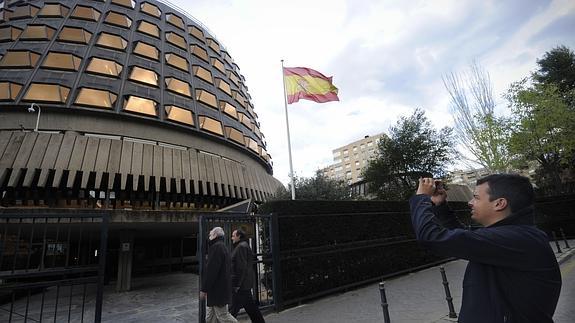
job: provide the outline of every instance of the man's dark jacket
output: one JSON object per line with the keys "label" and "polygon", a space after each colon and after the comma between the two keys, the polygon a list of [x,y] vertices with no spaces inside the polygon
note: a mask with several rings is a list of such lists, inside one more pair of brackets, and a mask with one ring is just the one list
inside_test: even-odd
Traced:
{"label": "man's dark jacket", "polygon": [[231,260],[229,252],[223,241],[223,237],[222,237],[209,241],[208,258],[203,275],[201,290],[202,291],[207,293],[207,306],[223,306],[231,303],[232,290],[231,281]]}
{"label": "man's dark jacket", "polygon": [[471,231],[460,228],[446,228],[438,223],[448,226],[457,226],[458,223],[444,214],[447,208],[445,205],[436,210],[438,218],[434,218],[433,205],[428,195],[416,195],[410,199],[412,222],[417,239],[425,246],[440,254],[469,260],[463,282],[463,299],[458,322],[467,323],[540,323],[553,322],[552,317],[556,307],[561,287],[561,279],[560,270],[546,234],[535,227],[533,223],[533,208],[529,207],[521,210],[490,226]]}
{"label": "man's dark jacket", "polygon": [[251,290],[254,282],[253,259],[253,253],[248,243],[244,240],[241,240],[234,244],[234,248],[231,255],[232,261],[232,285],[234,288],[239,287],[240,290]]}

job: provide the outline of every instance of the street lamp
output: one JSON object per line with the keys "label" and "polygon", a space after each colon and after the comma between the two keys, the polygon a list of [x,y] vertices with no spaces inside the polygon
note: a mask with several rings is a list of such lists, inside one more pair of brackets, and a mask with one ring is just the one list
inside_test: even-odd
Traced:
{"label": "street lamp", "polygon": [[41,109],[39,105],[35,103],[31,103],[30,107],[28,107],[27,111],[32,113],[35,112],[34,106],[36,106],[38,109],[38,113],[36,123],[34,130],[34,132],[38,132],[39,121],[40,119]]}

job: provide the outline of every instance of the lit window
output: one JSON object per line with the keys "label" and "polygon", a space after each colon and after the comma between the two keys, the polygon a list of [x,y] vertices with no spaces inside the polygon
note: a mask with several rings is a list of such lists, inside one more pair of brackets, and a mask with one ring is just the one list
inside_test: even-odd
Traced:
{"label": "lit window", "polygon": [[226,126],[225,128],[226,136],[230,139],[240,144],[244,145],[244,137],[242,132],[234,128]]}
{"label": "lit window", "polygon": [[129,74],[129,79],[133,81],[143,83],[147,85],[158,86],[158,76],[156,72],[136,66],[134,66],[131,71],[130,76]]}
{"label": "lit window", "polygon": [[185,58],[180,56],[173,53],[170,53],[165,55],[166,63],[169,65],[184,71],[188,72],[188,62]]}
{"label": "lit window", "polygon": [[0,100],[5,101],[10,101],[15,100],[15,99],[18,95],[19,94],[22,87],[22,85],[15,83],[3,81],[4,82],[0,82]]}
{"label": "lit window", "polygon": [[99,107],[103,108],[112,109],[115,102],[116,102],[117,96],[109,91],[103,90],[94,89],[86,88],[82,88],[79,93],[74,104],[81,105]]}
{"label": "lit window", "polygon": [[147,14],[158,18],[161,16],[161,12],[159,8],[156,6],[152,4],[145,2],[141,4],[141,11]]}
{"label": "lit window", "polygon": [[205,49],[204,49],[198,45],[192,45],[190,49],[193,55],[209,63],[209,58],[207,53]]}
{"label": "lit window", "polygon": [[83,6],[79,5],[77,6],[76,6],[71,16],[73,18],[86,20],[93,21],[98,21],[98,20],[100,16],[100,12],[97,10],[91,7]]}
{"label": "lit window", "polygon": [[137,42],[135,47],[133,51],[133,53],[144,57],[153,59],[157,61],[158,59],[159,61],[159,50],[155,47],[152,45],[142,42]]}
{"label": "lit window", "polygon": [[237,86],[239,86],[239,82],[240,82],[239,78],[233,72],[228,70],[226,73],[227,77]]}
{"label": "lit window", "polygon": [[191,92],[190,85],[186,82],[179,80],[175,78],[166,78],[165,81],[167,88],[167,90],[171,91],[175,93],[189,97],[191,97]]}
{"label": "lit window", "polygon": [[50,40],[55,33],[55,29],[45,25],[28,25],[20,37],[20,39],[25,40]]}
{"label": "lit window", "polygon": [[42,67],[50,69],[66,70],[73,71],[77,71],[79,68],[81,62],[81,58],[72,54],[55,52],[49,52],[47,56],[42,65]]}
{"label": "lit window", "polygon": [[238,112],[238,117],[240,122],[246,126],[247,128],[251,130],[253,128],[253,124],[249,117],[246,115],[240,112]]}
{"label": "lit window", "polygon": [[101,75],[108,76],[118,77],[120,74],[123,68],[120,64],[112,60],[108,60],[96,57],[93,57],[90,62],[86,70],[87,72]]}
{"label": "lit window", "polygon": [[14,20],[26,18],[31,18],[35,16],[38,12],[40,9],[37,7],[30,5],[23,5],[25,6],[20,6],[13,9],[13,11],[10,16],[10,20]]}
{"label": "lit window", "polygon": [[220,47],[218,43],[213,39],[212,38],[208,38],[207,41],[208,46],[212,49],[217,53],[219,53],[220,49]]}
{"label": "lit window", "polygon": [[231,89],[229,84],[223,80],[218,78],[216,78],[216,84],[219,89],[231,96]]}
{"label": "lit window", "polygon": [[212,57],[211,60],[211,64],[222,73],[225,74],[225,67],[223,63],[218,59],[214,57]]}
{"label": "lit window", "polygon": [[64,27],[60,32],[58,40],[63,42],[67,42],[87,44],[91,38],[91,33],[81,28],[69,27]]}
{"label": "lit window", "polygon": [[11,26],[5,26],[0,28],[0,42],[11,41],[16,40],[18,37],[22,32],[22,30],[18,28]]}
{"label": "lit window", "polygon": [[156,108],[157,104],[156,102],[150,99],[147,99],[135,96],[130,96],[125,100],[123,110],[153,116],[157,116]]}
{"label": "lit window", "polygon": [[128,28],[132,25],[132,20],[123,14],[116,12],[112,11],[110,12],[109,12],[106,18],[105,22],[109,24],[114,25],[119,27]]}
{"label": "lit window", "polygon": [[135,6],[135,1],[133,0],[112,0],[111,2],[114,4],[116,4],[124,7],[131,8],[133,9]]}
{"label": "lit window", "polygon": [[54,4],[50,3],[52,4],[45,4],[38,14],[39,17],[63,17],[67,15],[69,11],[69,8],[60,4]]}
{"label": "lit window", "polygon": [[221,111],[222,111],[231,117],[237,120],[238,118],[237,111],[235,107],[229,103],[224,101],[220,101],[220,107]]}
{"label": "lit window", "polygon": [[249,137],[244,137],[246,146],[253,151],[259,154],[259,147],[256,141]]}
{"label": "lit window", "polygon": [[146,21],[140,21],[140,23],[137,30],[143,33],[147,34],[156,38],[160,38],[160,33],[159,28],[155,25]]}
{"label": "lit window", "polygon": [[215,95],[212,94],[204,90],[196,90],[196,100],[205,104],[209,106],[217,109],[218,106],[217,103]]}
{"label": "lit window", "polygon": [[183,30],[185,30],[185,25],[183,19],[173,14],[167,14],[166,17],[166,21],[171,24]]}
{"label": "lit window", "polygon": [[204,68],[200,66],[194,65],[193,68],[193,72],[194,76],[198,77],[207,82],[213,84],[211,72]]}
{"label": "lit window", "polygon": [[166,113],[168,120],[170,120],[181,123],[189,125],[194,125],[193,113],[190,111],[183,108],[171,105],[165,107]]}
{"label": "lit window", "polygon": [[166,41],[174,45],[183,49],[186,49],[187,47],[186,42],[184,38],[172,32],[167,32],[169,33],[166,33]]}
{"label": "lit window", "polygon": [[108,33],[102,32],[99,37],[96,43],[96,45],[107,48],[112,49],[125,50],[127,46],[127,41],[123,38],[119,36],[110,34]]}
{"label": "lit window", "polygon": [[23,100],[27,101],[40,102],[61,103],[65,103],[67,99],[70,89],[67,87],[55,84],[31,83],[23,99]]}
{"label": "lit window", "polygon": [[0,61],[0,67],[5,68],[31,68],[35,66],[38,60],[40,55],[34,52],[26,51],[7,51]]}
{"label": "lit window", "polygon": [[222,126],[220,121],[211,118],[206,116],[199,116],[199,121],[200,129],[222,136],[223,136]]}
{"label": "lit window", "polygon": [[195,26],[189,26],[188,28],[189,34],[201,41],[204,42],[205,42],[204,38],[204,34],[202,30],[199,28]]}

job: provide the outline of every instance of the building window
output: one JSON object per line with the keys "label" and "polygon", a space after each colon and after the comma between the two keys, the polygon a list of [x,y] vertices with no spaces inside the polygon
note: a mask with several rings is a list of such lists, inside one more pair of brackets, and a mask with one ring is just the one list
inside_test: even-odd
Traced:
{"label": "building window", "polygon": [[222,126],[220,121],[211,118],[206,116],[199,116],[198,121],[199,121],[200,129],[213,133],[218,135],[223,136]]}
{"label": "building window", "polygon": [[81,62],[81,58],[72,54],[66,53],[53,52],[49,52],[47,56],[42,65],[43,68],[52,69],[72,71],[77,71],[79,68]]}
{"label": "building window", "polygon": [[191,53],[195,56],[209,63],[209,60],[208,55],[205,49],[204,49],[198,45],[191,45],[190,48]]}
{"label": "building window", "polygon": [[55,32],[55,29],[45,25],[28,25],[22,34],[20,38],[22,40],[51,40]]}
{"label": "building window", "polygon": [[158,77],[157,73],[152,70],[145,69],[141,67],[135,66],[133,66],[131,72],[129,76],[129,80],[157,87],[158,85]]}
{"label": "building window", "polygon": [[39,102],[58,103],[65,103],[69,94],[70,88],[55,84],[35,83],[31,83],[23,99],[25,101]]}
{"label": "building window", "polygon": [[367,143],[367,147],[369,147],[373,146],[373,141],[372,143],[371,141]]}
{"label": "building window", "polygon": [[30,5],[25,5],[23,6],[19,6],[15,8],[14,9],[10,16],[10,20],[14,20],[34,17],[38,12],[40,8]]}
{"label": "building window", "polygon": [[198,77],[207,82],[211,84],[213,84],[211,72],[204,68],[200,66],[195,65],[192,67],[194,76]]}
{"label": "building window", "polygon": [[238,113],[238,117],[240,122],[245,125],[248,129],[252,130],[254,126],[252,122],[248,116],[243,113],[239,112]]}
{"label": "building window", "polygon": [[40,55],[34,52],[28,51],[7,51],[0,61],[0,68],[33,68],[38,61]]}
{"label": "building window", "polygon": [[229,103],[224,101],[220,101],[220,107],[221,111],[222,111],[229,116],[237,120],[238,120],[238,118],[237,111],[235,107]]}
{"label": "building window", "polygon": [[166,21],[171,24],[182,30],[185,30],[185,25],[183,19],[171,13],[166,15]]}
{"label": "building window", "polygon": [[246,104],[245,99],[239,92],[232,90],[232,96],[235,100],[237,102],[243,107],[245,108],[247,107]]}
{"label": "building window", "polygon": [[171,105],[165,107],[167,118],[169,120],[193,126],[194,124],[193,113],[190,111],[183,108]]}
{"label": "building window", "polygon": [[177,94],[182,95],[187,97],[191,97],[191,91],[190,86],[188,83],[178,79],[174,78],[166,78],[165,81],[167,89],[168,90]]}
{"label": "building window", "polygon": [[208,46],[215,51],[215,52],[219,54],[220,50],[220,46],[219,45],[214,39],[210,38],[208,38],[207,41]]}
{"label": "building window", "polygon": [[106,48],[110,49],[125,50],[127,46],[127,41],[123,38],[119,36],[110,34],[108,33],[102,32],[99,36],[98,41],[97,39],[96,45]]}
{"label": "building window", "polygon": [[39,17],[63,17],[67,15],[69,11],[69,8],[60,4],[51,3],[49,4],[45,4],[38,14]]}
{"label": "building window", "polygon": [[86,44],[90,41],[92,34],[89,32],[81,28],[69,27],[65,26],[61,31],[58,38],[59,41],[66,42]]}
{"label": "building window", "polygon": [[231,89],[229,84],[223,80],[218,78],[216,78],[216,86],[221,90],[231,96]]}
{"label": "building window", "polygon": [[152,45],[139,41],[138,41],[133,51],[134,54],[148,58],[158,61],[159,59],[159,50],[155,47]]}
{"label": "building window", "polygon": [[134,96],[128,96],[125,100],[123,110],[152,116],[157,116],[156,108],[157,104],[156,102],[150,99]]}
{"label": "building window", "polygon": [[20,92],[22,85],[16,83],[8,82],[0,82],[0,100],[5,101],[13,101],[17,97]]}
{"label": "building window", "polygon": [[230,127],[226,126],[225,128],[226,136],[233,141],[234,141],[242,145],[244,145],[244,137],[242,132],[232,127]]}
{"label": "building window", "polygon": [[135,1],[133,0],[112,0],[111,2],[114,4],[116,4],[124,7],[133,9],[135,6]]}
{"label": "building window", "polygon": [[170,53],[165,55],[165,59],[167,64],[178,69],[188,72],[189,67],[187,59],[181,56],[177,55],[173,53]]}
{"label": "building window", "polygon": [[116,101],[117,97],[116,95],[108,91],[88,88],[82,88],[79,93],[76,99],[75,104],[101,108],[112,109]]}
{"label": "building window", "polygon": [[205,90],[196,90],[196,100],[209,106],[216,109],[218,107],[215,95],[212,94]]}
{"label": "building window", "polygon": [[71,16],[71,18],[81,19],[91,21],[98,21],[99,18],[101,14],[99,11],[91,7],[77,5],[74,10]]}
{"label": "building window", "polygon": [[351,165],[350,164],[346,164],[345,167],[347,169],[351,168]]}
{"label": "building window", "polygon": [[166,41],[176,46],[185,50],[187,47],[185,39],[177,34],[172,32],[167,32],[169,33],[166,33]]}
{"label": "building window", "polygon": [[225,67],[223,63],[218,59],[214,57],[212,57],[211,60],[211,64],[223,74],[225,74]]}
{"label": "building window", "polygon": [[202,42],[206,43],[205,42],[205,40],[203,31],[199,28],[195,26],[189,26],[188,29],[190,35],[191,35]]}
{"label": "building window", "polygon": [[255,152],[259,154],[259,147],[256,141],[249,137],[245,136],[244,135],[245,144],[248,148]]}
{"label": "building window", "polygon": [[146,21],[141,20],[137,29],[138,31],[151,36],[159,39],[160,37],[160,33],[159,28],[155,25]]}
{"label": "building window", "polygon": [[123,67],[119,64],[117,62],[96,57],[93,57],[90,62],[86,70],[87,72],[107,76],[118,77],[122,71]]}
{"label": "building window", "polygon": [[0,42],[12,41],[17,39],[20,34],[21,34],[22,30],[18,28],[11,26],[7,26],[0,28]]}
{"label": "building window", "polygon": [[348,155],[349,153],[349,152],[347,149],[343,151],[344,156],[345,155]]}
{"label": "building window", "polygon": [[237,86],[239,86],[240,82],[239,84],[240,81],[238,77],[232,71],[228,70],[226,73],[227,77]]}
{"label": "building window", "polygon": [[124,28],[130,28],[132,24],[132,20],[125,15],[117,12],[112,11],[110,12],[109,12],[105,20],[106,23],[116,26]]}
{"label": "building window", "polygon": [[154,17],[159,18],[160,18],[161,14],[161,13],[160,9],[156,6],[150,3],[145,2],[141,4],[140,9],[143,12]]}

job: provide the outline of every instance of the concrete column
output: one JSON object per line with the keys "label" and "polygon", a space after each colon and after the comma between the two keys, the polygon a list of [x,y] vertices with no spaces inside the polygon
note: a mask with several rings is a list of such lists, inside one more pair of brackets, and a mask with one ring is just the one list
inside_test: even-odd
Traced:
{"label": "concrete column", "polygon": [[120,243],[118,255],[118,272],[116,290],[118,292],[130,291],[131,289],[132,264],[133,260],[134,238],[134,231],[122,231],[120,235]]}

